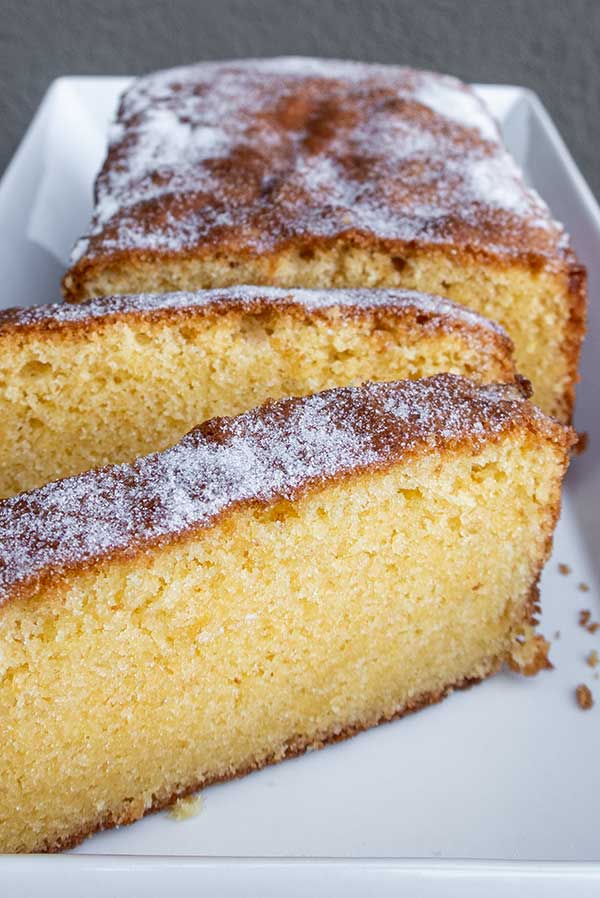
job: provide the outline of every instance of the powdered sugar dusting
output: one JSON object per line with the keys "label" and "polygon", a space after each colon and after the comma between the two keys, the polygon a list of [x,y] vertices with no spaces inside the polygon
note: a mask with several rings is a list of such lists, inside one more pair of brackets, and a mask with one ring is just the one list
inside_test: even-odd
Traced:
{"label": "powdered sugar dusting", "polygon": [[48,322],[68,325],[130,314],[146,313],[151,315],[164,310],[182,311],[212,306],[221,307],[242,305],[249,308],[258,303],[296,305],[311,310],[339,307],[350,310],[386,308],[401,315],[411,310],[438,319],[454,321],[470,329],[484,329],[506,336],[500,325],[467,308],[442,297],[401,289],[334,289],[314,290],[248,286],[243,285],[220,289],[160,294],[139,294],[98,298],[78,304],[63,303],[43,305],[0,311],[0,330],[17,326],[28,327]]}
{"label": "powdered sugar dusting", "polygon": [[207,63],[157,73],[138,80],[124,95],[116,127],[111,130],[110,154],[96,184],[96,205],[91,231],[75,246],[72,261],[133,250],[173,253],[210,244],[258,253],[269,252],[291,239],[359,234],[386,240],[477,246],[499,253],[515,253],[525,241],[528,251],[552,256],[564,252],[564,234],[536,193],[525,186],[521,174],[502,145],[494,120],[474,91],[453,78],[398,67],[312,59],[284,58]]}
{"label": "powdered sugar dusting", "polygon": [[[231,148],[231,136],[220,126],[193,124],[185,114],[168,106],[148,108],[132,135],[134,142],[127,155],[127,178],[123,177],[122,168],[115,168],[107,171],[105,182],[99,196],[95,214],[100,225],[110,220],[117,212],[137,203],[159,198],[164,194],[187,189],[195,169],[206,161],[226,157]],[[127,130],[122,127],[111,135],[117,145],[127,134]]]}
{"label": "powdered sugar dusting", "polygon": [[489,206],[501,208],[518,216],[533,215],[536,205],[538,218],[542,226],[545,209],[543,202],[535,192],[525,188],[520,178],[520,172],[517,166],[511,160],[500,159],[496,156],[482,158],[474,162],[467,174],[467,182],[474,195],[481,197]]}
{"label": "powdered sugar dusting", "polygon": [[129,552],[133,553],[209,525],[224,511],[246,501],[269,503],[280,498],[293,499],[304,487],[325,482],[341,474],[398,461],[419,447],[442,448],[452,441],[468,438],[476,447],[520,421],[542,428],[550,426],[548,420],[524,401],[514,386],[478,387],[466,379],[447,374],[419,381],[370,384],[271,403],[235,418],[216,419],[191,432],[171,449],[139,459],[134,464],[107,467],[62,480],[0,502],[0,603],[7,600],[14,589],[28,582],[33,590],[44,576],[56,576],[74,566]]}
{"label": "powdered sugar dusting", "polygon": [[499,130],[488,110],[476,94],[467,88],[455,79],[447,76],[435,76],[429,73],[422,73],[419,83],[414,95],[417,102],[424,104],[438,114],[445,117],[466,127],[476,129],[484,139],[497,142],[499,138]]}

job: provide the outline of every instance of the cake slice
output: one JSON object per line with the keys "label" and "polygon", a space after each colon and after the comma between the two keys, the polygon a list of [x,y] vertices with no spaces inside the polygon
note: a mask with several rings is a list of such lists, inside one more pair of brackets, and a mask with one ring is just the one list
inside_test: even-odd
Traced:
{"label": "cake slice", "polygon": [[545,641],[533,631],[537,578],[549,550],[573,434],[526,401],[513,385],[478,386],[460,376],[440,375],[425,380],[370,384],[266,404],[239,417],[209,420],[167,451],[139,459],[132,465],[97,469],[0,502],[0,717],[3,733],[0,773],[0,848],[4,851],[45,851],[71,847],[93,831],[131,821],[209,783],[234,777],[412,711],[493,673],[504,663],[529,674],[547,665]]}
{"label": "cake slice", "polygon": [[398,290],[308,291],[240,287],[192,294],[148,295],[109,298],[76,305],[52,305],[0,312],[0,498],[103,464],[123,462],[173,444],[195,425],[216,415],[240,413],[267,400],[370,380],[413,378],[448,371],[488,382],[513,380],[512,344],[501,329],[472,312],[442,299]]}
{"label": "cake slice", "polygon": [[566,422],[571,415],[585,312],[585,273],[569,246],[568,238],[538,195],[528,187],[503,145],[493,118],[473,90],[453,78],[399,67],[313,59],[281,58],[206,63],[152,74],[134,81],[122,99],[106,159],[95,186],[96,205],[89,233],[77,243],[64,284],[65,297],[72,301],[113,293],[158,292],[251,283],[291,287],[404,287],[448,296],[503,324],[515,343],[517,367],[533,384],[537,405]]}

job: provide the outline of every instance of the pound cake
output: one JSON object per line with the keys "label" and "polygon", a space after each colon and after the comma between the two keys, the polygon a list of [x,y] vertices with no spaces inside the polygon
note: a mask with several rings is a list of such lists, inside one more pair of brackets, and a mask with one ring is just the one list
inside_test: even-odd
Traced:
{"label": "pound cake", "polygon": [[214,419],[193,430],[176,446],[125,465],[97,469],[0,502],[0,717],[3,733],[0,773],[0,849],[12,852],[58,850],[75,844],[95,830],[130,822],[212,782],[229,779],[410,712],[491,674],[504,663],[529,675],[548,665],[547,643],[534,633],[537,579],[550,548],[573,433],[526,401],[515,385],[483,385],[452,374],[428,379],[363,385],[269,403],[235,418]]}
{"label": "pound cake", "polygon": [[170,446],[201,421],[223,414],[238,414],[270,398],[312,393],[326,388],[373,380],[395,380],[451,372],[486,382],[503,382],[515,379],[511,342],[501,329],[472,312],[443,299],[397,290],[311,291],[240,287],[204,292],[105,298],[76,305],[59,304],[0,312],[0,498],[103,464],[132,461],[135,457]]}
{"label": "pound cake", "polygon": [[89,233],[77,243],[64,284],[65,299],[76,301],[99,295],[220,287],[243,282],[288,287],[403,287],[447,296],[501,323],[515,342],[517,367],[533,384],[536,403],[565,422],[571,415],[585,312],[585,273],[569,246],[568,238],[537,193],[529,189],[501,141],[498,129],[486,107],[469,87],[452,78],[405,68],[313,59],[281,58],[207,63],[152,74],[134,81],[123,97],[111,134],[107,158],[95,184],[96,205]]}

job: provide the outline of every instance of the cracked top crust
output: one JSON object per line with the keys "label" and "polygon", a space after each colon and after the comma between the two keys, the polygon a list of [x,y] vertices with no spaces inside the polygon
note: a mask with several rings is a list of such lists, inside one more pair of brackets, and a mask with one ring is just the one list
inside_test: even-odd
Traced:
{"label": "cracked top crust", "polygon": [[536,192],[526,187],[520,172],[503,145],[491,114],[470,87],[451,77],[399,67],[303,58],[210,62],[156,73],[137,79],[122,97],[117,119],[110,132],[109,151],[95,187],[96,204],[90,231],[74,246],[72,273],[91,265],[133,257],[172,257],[220,253],[252,256],[279,252],[290,246],[305,248],[326,246],[337,240],[400,251],[403,246],[448,246],[457,251],[559,265],[571,257],[566,234]]}

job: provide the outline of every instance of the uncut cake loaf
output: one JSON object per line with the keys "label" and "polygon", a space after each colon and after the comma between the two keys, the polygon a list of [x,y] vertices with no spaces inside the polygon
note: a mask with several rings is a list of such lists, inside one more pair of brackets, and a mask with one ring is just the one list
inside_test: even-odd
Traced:
{"label": "uncut cake loaf", "polygon": [[514,385],[477,385],[461,377],[440,374],[432,379],[363,385],[269,403],[235,418],[213,419],[194,430],[174,447],[127,465],[97,469],[0,502],[0,717],[3,735],[0,771],[0,850],[12,852],[58,850],[75,844],[93,831],[131,821],[209,783],[234,777],[420,708],[496,671],[503,663],[530,675],[547,665],[547,643],[533,632],[537,579],[550,548],[573,433],[526,401]]}
{"label": "uncut cake loaf", "polygon": [[447,300],[400,290],[286,290],[271,288],[238,287],[212,291],[105,298],[76,305],[64,304],[0,311],[0,498],[103,464],[131,461],[137,456],[171,446],[196,424],[214,416],[240,413],[270,398],[305,394],[367,380],[395,380],[449,372],[468,376],[480,382],[503,382],[515,379],[511,342],[500,328],[476,314]]}
{"label": "uncut cake loaf", "polygon": [[569,246],[568,238],[538,195],[528,187],[500,140],[498,128],[483,103],[469,87],[452,78],[405,68],[313,59],[283,58],[206,63],[152,74],[134,81],[122,99],[106,160],[95,185],[96,206],[88,234],[77,243],[64,284],[65,297],[72,302],[99,295],[218,287],[242,282],[290,287],[406,287],[451,297],[501,323],[515,342],[517,367],[533,384],[536,403],[565,422],[571,416],[585,313],[585,273]]}

